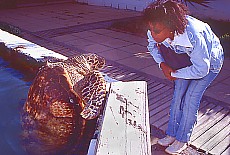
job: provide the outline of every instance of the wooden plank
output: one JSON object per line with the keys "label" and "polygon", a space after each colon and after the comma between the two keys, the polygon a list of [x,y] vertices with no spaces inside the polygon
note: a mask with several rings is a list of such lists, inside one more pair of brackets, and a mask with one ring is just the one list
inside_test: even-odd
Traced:
{"label": "wooden plank", "polygon": [[138,81],[142,80],[143,81],[150,82],[151,80],[151,78],[146,77],[141,74],[138,75],[142,75],[137,78]]}
{"label": "wooden plank", "polygon": [[159,82],[150,82],[152,83],[148,83],[148,96],[149,94],[151,89],[160,84]]}
{"label": "wooden plank", "polygon": [[[150,111],[150,124],[154,125],[160,129],[164,131],[167,129],[168,118],[167,114],[168,116],[170,106],[170,102],[172,100],[168,100],[169,102],[166,104],[160,105],[153,110],[154,111],[156,112],[154,112]],[[212,103],[205,108],[212,107],[213,107]],[[208,103],[204,104],[204,105],[208,105],[206,104]],[[161,110],[160,108],[161,106]]]}
{"label": "wooden plank", "polygon": [[151,112],[152,115],[150,120],[150,124],[153,124],[155,127],[160,128],[160,126],[161,126],[168,122],[169,118],[169,112],[171,99],[170,99],[161,106],[157,107],[154,111],[153,109],[153,112]]}
{"label": "wooden plank", "polygon": [[[229,155],[230,153],[230,146],[227,146],[229,147],[225,150],[223,150],[225,151],[220,154],[222,155]],[[229,138],[228,140],[230,141]]]}
{"label": "wooden plank", "polygon": [[[155,109],[159,107],[164,105],[165,106],[164,104],[168,104],[169,107],[171,101],[171,97],[169,95],[168,97],[162,98],[161,98],[157,101],[153,102],[155,101],[150,100],[149,102],[152,102],[152,104],[150,104],[149,109],[151,112],[150,116],[151,115],[152,116],[152,111],[155,111]],[[156,112],[153,112],[154,113]]]}
{"label": "wooden plank", "polygon": [[172,100],[172,96],[170,95],[165,95],[167,96],[161,95],[152,99],[150,99],[149,111],[150,110],[151,111],[155,109],[160,106],[161,106],[167,102],[169,105],[171,103],[168,103],[169,99],[171,101]]}
{"label": "wooden plank", "polygon": [[[162,125],[159,127],[162,131],[166,131],[166,130],[168,126],[168,122],[166,122],[166,123]],[[205,107],[206,105],[207,107],[208,102],[203,102],[200,107],[201,109]],[[169,113],[169,109],[171,107],[166,108],[165,110],[168,110],[168,114]],[[198,114],[198,120],[199,118],[199,117],[202,115]],[[150,117],[150,121],[151,123],[151,119]],[[165,111],[165,112],[166,112],[167,111]]]}
{"label": "wooden plank", "polygon": [[154,123],[154,127],[155,125],[158,129],[159,128],[168,122],[169,118],[169,115],[168,114],[164,114],[166,115],[162,116],[162,118],[155,122]]}
{"label": "wooden plank", "polygon": [[125,71],[119,70],[115,72],[113,72],[113,77],[116,79],[120,81],[123,81],[125,78],[129,73]]}
{"label": "wooden plank", "polygon": [[165,86],[165,84],[158,83],[160,84],[156,86],[151,89],[149,89],[148,95],[154,94],[157,90],[159,90]]}
{"label": "wooden plank", "polygon": [[143,76],[142,76],[135,78],[134,81],[147,81],[145,82],[149,81],[149,79]]}
{"label": "wooden plank", "polygon": [[151,85],[158,84],[160,83],[152,79],[148,82],[147,81],[148,89],[148,90],[153,86]]}
{"label": "wooden plank", "polygon": [[221,110],[221,111],[217,113],[213,113],[213,116],[210,116],[214,118],[214,119],[209,120],[202,124],[201,125],[198,121],[199,125],[196,126],[194,130],[195,130],[192,135],[191,138],[191,140],[192,142],[199,138],[204,133],[210,128],[213,126],[223,118],[228,112],[228,110],[225,109]]}
{"label": "wooden plank", "polygon": [[133,81],[131,82],[116,82],[112,83],[110,88],[109,95],[104,113],[104,117],[100,133],[98,138],[98,142],[96,150],[96,155],[104,155],[108,154],[113,155],[131,155],[135,154],[142,155],[151,155],[150,133],[149,120],[148,104],[147,93],[147,83],[143,81]]}
{"label": "wooden plank", "polygon": [[[172,89],[170,87],[166,86],[162,87],[161,88],[157,90],[152,93],[149,93],[149,96],[151,96],[151,98],[155,98],[160,96],[169,91],[170,91],[170,93],[172,92],[170,90]],[[172,96],[172,94],[169,95]]]}
{"label": "wooden plank", "polygon": [[[170,102],[172,98],[173,97],[169,95],[172,94],[173,89],[171,87],[169,90],[162,94],[165,95],[166,93],[166,97],[160,100],[159,101],[161,102],[156,102],[156,103],[150,100],[149,111],[150,109],[150,124],[154,125],[154,121],[155,122],[164,116],[169,113],[170,103]],[[167,127],[167,121],[166,124],[161,125],[160,128],[161,130],[165,131]],[[206,106],[207,106],[208,102],[202,102],[201,106],[200,107],[201,109],[205,107]],[[204,114],[203,113],[199,111],[199,115],[200,117]],[[211,104],[212,106],[209,108],[215,107],[213,106],[215,105]],[[155,97],[154,99],[156,99]],[[205,108],[207,109],[207,107]],[[162,95],[161,96],[162,98]]]}
{"label": "wooden plank", "polygon": [[107,72],[103,72],[105,73],[112,78],[114,78],[118,75],[115,73],[119,71],[119,69],[115,68],[114,68],[113,69]]}
{"label": "wooden plank", "polygon": [[[216,106],[212,104],[208,104],[206,107],[206,109],[210,109],[209,108],[211,109],[207,111],[207,112],[202,115],[201,114],[199,118],[198,116],[198,122],[197,124],[198,126],[202,124],[208,123],[208,121],[212,121],[216,114],[224,108],[220,106]],[[200,113],[200,112],[201,111],[197,112]],[[199,117],[199,114],[198,115]]]}
{"label": "wooden plank", "polygon": [[[162,118],[167,116],[169,111],[169,107],[168,107],[159,113],[150,118],[150,124],[151,124],[157,127],[156,124],[158,124],[158,121],[162,119]],[[164,123],[163,121],[162,123]]]}
{"label": "wooden plank", "polygon": [[171,97],[172,99],[173,95],[173,89],[172,88],[170,89],[171,88],[167,89],[167,90],[156,97],[155,97],[154,93],[147,95],[149,96],[149,100],[152,100],[156,102],[157,101],[160,99],[170,96],[168,97]]}
{"label": "wooden plank", "polygon": [[126,75],[123,79],[124,82],[128,81],[132,81],[139,77],[141,77],[141,76],[135,73],[130,73]]}
{"label": "wooden plank", "polygon": [[[208,120],[210,120],[210,117],[214,117],[218,111],[216,112],[213,111],[213,108],[217,106],[216,105],[209,103],[205,101],[203,101],[198,112],[197,123],[194,128],[194,129],[193,133],[191,137],[191,141],[193,141],[197,138],[202,134],[204,134],[202,133],[206,131],[203,131],[203,129],[206,127],[208,127]],[[199,130],[201,130],[202,128],[202,131]]]}
{"label": "wooden plank", "polygon": [[[157,102],[156,105],[158,105],[157,107],[152,110],[155,112],[150,111],[150,115],[151,115],[150,119],[150,123],[152,123],[154,125],[155,122],[163,117],[167,117],[165,115],[167,114],[168,116],[170,107],[171,99],[172,99],[171,96],[168,96],[163,99]],[[166,122],[162,122],[165,123],[159,127],[161,130],[165,131],[167,127],[167,122],[169,120],[165,119],[167,120]],[[157,108],[160,107],[162,108]]]}
{"label": "wooden plank", "polygon": [[204,101],[202,101],[199,108],[198,116],[204,115],[203,114],[202,112],[201,112],[204,107],[208,105],[208,102]]}
{"label": "wooden plank", "polygon": [[201,148],[201,146],[208,142],[208,141],[218,133],[227,125],[229,124],[229,119],[228,117],[224,117],[221,121],[214,123],[216,124],[207,130],[207,128],[204,133],[198,138],[194,141],[193,140],[192,145],[196,146],[197,148]]}
{"label": "wooden plank", "polygon": [[171,100],[169,100],[167,101],[160,106],[155,109],[151,111],[150,112],[150,119],[153,119],[155,122],[156,118],[158,121],[158,119],[166,114],[169,114],[170,104]]}
{"label": "wooden plank", "polygon": [[117,68],[111,65],[106,65],[101,71],[105,73],[111,72],[112,70],[117,69]]}
{"label": "wooden plank", "polygon": [[120,78],[120,81],[126,81],[127,78],[132,76],[132,74],[130,72],[126,71],[120,73],[124,75],[121,76],[119,75],[116,77]]}
{"label": "wooden plank", "polygon": [[155,86],[162,84],[159,82],[153,82],[155,83],[148,84],[148,94],[150,94],[152,88],[157,87]]}
{"label": "wooden plank", "polygon": [[115,76],[120,74],[125,72],[123,71],[122,73],[122,70],[118,68],[113,67],[115,68],[114,69],[109,71],[109,73],[110,73]]}
{"label": "wooden plank", "polygon": [[205,117],[212,113],[213,112],[212,108],[213,109],[218,105],[210,103],[208,104],[203,108],[200,108],[198,114],[198,115],[200,118]]}
{"label": "wooden plank", "polygon": [[157,107],[150,111],[150,117],[157,117],[155,115],[159,113],[164,110],[164,109],[169,108],[171,100],[170,98],[165,98],[165,101],[163,102],[160,101],[161,105]]}
{"label": "wooden plank", "polygon": [[[150,119],[150,123],[154,125],[155,125],[155,122],[156,124],[158,120],[162,119],[162,118],[167,116],[168,115],[169,117],[169,111],[170,107],[169,106],[163,110],[152,117]],[[161,122],[164,123],[166,122]]]}
{"label": "wooden plank", "polygon": [[[230,142],[229,132],[230,130],[230,124],[227,125],[227,126],[223,128],[220,132],[213,137],[201,147],[201,149],[207,151],[205,152],[210,152],[210,150],[214,150],[212,151],[216,153],[214,154],[219,154],[222,152],[219,150],[225,150],[228,146]],[[221,145],[218,145],[219,144]],[[217,152],[218,151],[220,152]]]}
{"label": "wooden plank", "polygon": [[165,132],[167,130],[168,126],[168,122],[167,122],[161,126],[160,127],[161,130]]}

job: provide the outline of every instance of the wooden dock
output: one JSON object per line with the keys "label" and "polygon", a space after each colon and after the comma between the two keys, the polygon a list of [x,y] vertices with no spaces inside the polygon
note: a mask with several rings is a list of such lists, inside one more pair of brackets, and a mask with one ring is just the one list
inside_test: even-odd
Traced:
{"label": "wooden dock", "polygon": [[[230,112],[228,108],[223,107],[219,105],[213,101],[207,100],[203,98],[201,103],[200,108],[198,115],[198,122],[194,129],[193,134],[191,138],[191,145],[201,151],[207,154],[220,155],[230,155],[230,133],[229,135],[230,127]],[[173,86],[169,84],[155,80],[151,77],[143,76],[137,73],[123,70],[117,68],[112,65],[108,65],[106,69],[105,68],[103,72],[109,76],[120,81],[134,81],[143,80],[147,81],[148,85],[148,92],[150,124],[164,132],[166,130],[169,117],[169,108],[172,97],[173,91]]]}
{"label": "wooden dock", "polygon": [[[230,133],[229,135],[230,127],[230,113],[228,108],[220,105],[214,100],[208,100],[205,96],[201,103],[198,118],[198,122],[194,130],[193,134],[191,138],[191,145],[198,149],[203,151],[208,154],[221,155],[230,155]],[[169,117],[168,113],[169,111],[170,102],[172,98],[173,88],[172,84],[162,81],[164,80],[157,79],[152,76],[136,71],[132,71],[132,69],[121,66],[118,64],[114,64],[114,62],[107,62],[107,65],[103,71],[106,75],[110,77],[119,81],[146,81],[148,85],[147,86],[149,109],[149,121],[151,125],[164,132],[166,130]],[[8,47],[13,49],[12,45],[15,45],[15,42],[9,42]],[[62,45],[58,45],[54,44],[49,46],[54,46],[57,48],[63,48]],[[4,34],[4,38],[6,38],[6,34]],[[13,41],[12,39],[7,41]]]}
{"label": "wooden dock", "polygon": [[147,93],[147,83],[144,81],[137,81],[123,82],[119,81],[119,82],[108,83],[109,90],[108,93],[108,97],[104,111],[103,116],[102,123],[99,135],[97,139],[95,150],[87,154],[90,155],[104,155],[108,154],[113,155],[131,155],[135,154],[140,155],[151,155],[150,131],[149,118],[148,102]]}

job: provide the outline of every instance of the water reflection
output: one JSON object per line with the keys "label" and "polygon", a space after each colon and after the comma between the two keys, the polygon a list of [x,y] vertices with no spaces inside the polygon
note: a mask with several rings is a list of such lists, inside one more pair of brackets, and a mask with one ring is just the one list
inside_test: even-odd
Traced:
{"label": "water reflection", "polygon": [[20,73],[6,66],[9,65],[0,58],[0,149],[0,154],[4,154],[6,155],[17,154],[21,155],[27,154],[24,149],[21,143],[20,135],[22,130],[21,128],[20,117],[20,110],[25,101],[30,84],[30,82],[26,82],[20,79],[24,76]]}

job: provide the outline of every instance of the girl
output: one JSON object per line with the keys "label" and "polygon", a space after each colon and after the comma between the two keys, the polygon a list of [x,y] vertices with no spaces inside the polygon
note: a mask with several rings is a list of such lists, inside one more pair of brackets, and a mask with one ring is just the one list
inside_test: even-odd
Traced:
{"label": "girl", "polygon": [[[149,5],[143,12],[144,18],[149,26],[149,29],[147,33],[149,43],[147,47],[154,59],[159,65],[167,79],[174,81],[174,93],[170,108],[170,116],[165,138],[158,140],[158,143],[163,146],[167,146],[165,151],[170,154],[178,154],[187,147],[187,143],[189,142],[191,134],[197,119],[197,113],[199,108],[200,102],[205,90],[216,77],[220,71],[223,63],[223,50],[219,40],[209,26],[209,25],[193,17],[188,15],[188,8],[183,4],[173,0],[161,1],[157,0]],[[165,51],[174,53],[171,58],[166,56]],[[173,67],[175,63],[181,63],[186,65]],[[177,62],[171,62],[173,59],[178,57]],[[190,59],[186,59],[187,56]]]}

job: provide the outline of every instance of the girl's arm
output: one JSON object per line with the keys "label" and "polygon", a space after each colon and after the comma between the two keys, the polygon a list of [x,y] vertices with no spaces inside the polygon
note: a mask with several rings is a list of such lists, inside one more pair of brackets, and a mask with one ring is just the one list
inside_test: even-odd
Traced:
{"label": "girl's arm", "polygon": [[159,51],[157,47],[157,43],[153,38],[151,34],[151,31],[149,30],[147,31],[148,43],[149,43],[147,47],[148,50],[156,62],[157,63],[160,65],[161,62],[164,62],[164,60]]}
{"label": "girl's arm", "polygon": [[173,72],[172,71],[171,76],[178,78],[189,79],[198,79],[202,78],[208,74],[209,73],[210,65],[210,56],[206,42],[204,38],[201,34],[198,34],[195,39],[196,40],[194,44],[193,45],[193,51],[191,51],[190,58],[192,65],[191,66],[179,69],[175,72]]}

